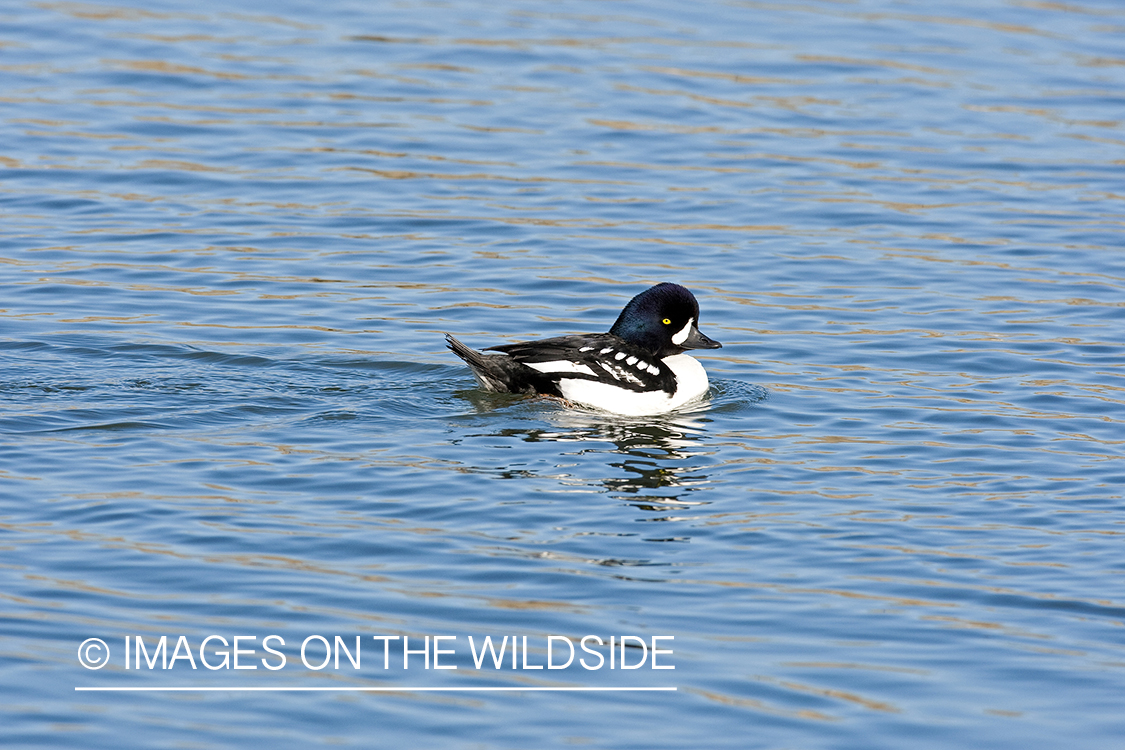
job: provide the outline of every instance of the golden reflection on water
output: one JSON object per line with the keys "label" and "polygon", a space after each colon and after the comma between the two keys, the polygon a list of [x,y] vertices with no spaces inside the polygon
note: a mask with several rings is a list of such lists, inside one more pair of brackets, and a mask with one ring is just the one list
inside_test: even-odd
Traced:
{"label": "golden reflection on water", "polygon": [[886,702],[865,698],[858,694],[851,692],[824,688],[806,684],[764,676],[757,676],[756,679],[762,682],[773,684],[785,689],[854,704],[870,710],[891,713],[901,713],[902,709]]}
{"label": "golden reflection on water", "polygon": [[819,711],[808,709],[789,709],[770,704],[762,700],[743,698],[695,688],[682,688],[685,692],[696,694],[713,702],[742,709],[747,709],[752,711],[798,719],[826,722],[841,721],[842,717],[833,716]]}

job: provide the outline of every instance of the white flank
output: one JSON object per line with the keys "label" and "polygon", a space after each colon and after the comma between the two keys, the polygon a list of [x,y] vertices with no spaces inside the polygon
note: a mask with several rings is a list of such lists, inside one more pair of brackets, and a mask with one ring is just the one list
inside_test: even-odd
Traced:
{"label": "white flank", "polygon": [[560,384],[560,389],[565,399],[587,406],[609,412],[629,416],[642,416],[666,413],[698,399],[708,391],[708,379],[703,366],[695,359],[685,354],[666,357],[663,361],[677,377],[678,389],[671,397],[663,391],[640,393],[628,390],[614,384],[580,379],[564,379]]}
{"label": "white flank", "polygon": [[673,335],[671,340],[677,346],[681,345],[687,338],[694,322],[694,318],[690,318],[682,329]]}

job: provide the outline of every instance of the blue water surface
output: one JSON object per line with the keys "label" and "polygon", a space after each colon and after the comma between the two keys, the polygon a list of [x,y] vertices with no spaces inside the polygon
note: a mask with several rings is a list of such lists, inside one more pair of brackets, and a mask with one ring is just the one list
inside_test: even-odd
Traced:
{"label": "blue water surface", "polygon": [[[0,6],[0,714],[5,747],[181,748],[360,746],[439,748],[1119,748],[1125,733],[1125,495],[1125,253],[1125,9],[1117,2],[701,2],[365,2],[153,2],[11,2]],[[634,420],[482,391],[442,340],[448,330],[474,347],[608,328],[628,298],[660,280],[685,284],[699,297],[702,330],[724,346],[697,354],[712,378],[707,403],[686,413]],[[499,665],[480,651],[485,636],[504,649]]]}

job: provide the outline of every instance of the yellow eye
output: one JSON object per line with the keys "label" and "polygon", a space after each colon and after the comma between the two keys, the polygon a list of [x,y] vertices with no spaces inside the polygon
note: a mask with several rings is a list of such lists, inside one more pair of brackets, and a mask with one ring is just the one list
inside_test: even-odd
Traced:
{"label": "yellow eye", "polygon": [[664,318],[663,320],[663,324],[668,325],[672,324],[671,323],[671,320],[667,318]]}

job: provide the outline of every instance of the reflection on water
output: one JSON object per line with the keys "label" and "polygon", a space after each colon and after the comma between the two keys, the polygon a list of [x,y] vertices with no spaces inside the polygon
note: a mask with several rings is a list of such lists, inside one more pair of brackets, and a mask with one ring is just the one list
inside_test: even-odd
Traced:
{"label": "reflection on water", "polygon": [[[604,456],[605,467],[616,471],[619,476],[603,478],[603,484],[613,497],[623,499],[640,508],[653,511],[652,502],[701,504],[701,499],[692,503],[687,498],[689,494],[704,488],[709,483],[703,466],[693,462],[696,456],[703,453],[700,443],[706,438],[706,417],[687,414],[673,415],[655,422],[635,422],[582,412],[570,411],[552,415],[552,425],[559,429],[545,430],[526,436],[528,440],[593,443],[590,447],[583,447],[582,451],[619,454],[620,458]],[[614,447],[600,450],[596,444],[608,444]]]}
{"label": "reflection on water", "polygon": [[[1083,747],[1117,747],[1122,731],[1119,565],[1122,515],[1121,170],[1124,13],[1113,3],[796,3],[500,3],[317,4],[196,4],[190,9],[159,1],[138,6],[84,2],[8,4],[0,34],[0,580],[5,740],[14,746],[239,745],[250,735],[293,746],[368,742],[373,719],[389,744],[506,747],[745,747],[1031,747],[1075,741],[1059,727],[1081,726]],[[701,356],[713,388],[697,411],[634,421],[480,390],[444,348],[440,331],[515,341],[604,328],[636,292],[665,279],[691,287],[722,350]],[[86,670],[74,662],[82,639],[272,632],[298,644],[307,635],[558,635],[674,635],[675,672],[290,671]],[[74,686],[234,685],[677,685],[666,694],[194,694],[190,711],[177,694],[74,694]]]}
{"label": "reflection on water", "polygon": [[[547,421],[549,426],[522,427],[502,426],[492,436],[534,443],[544,442],[555,445],[563,456],[579,455],[596,457],[598,471],[612,470],[615,475],[599,477],[589,483],[577,475],[553,474],[562,486],[588,490],[591,486],[602,487],[613,497],[648,512],[664,512],[680,506],[705,505],[706,501],[693,493],[708,489],[707,465],[716,451],[707,449],[710,419],[707,415],[713,409],[743,410],[766,397],[766,389],[748,384],[719,382],[714,384],[710,396],[692,408],[656,418],[630,418],[570,406],[557,399],[523,397],[477,390],[460,392],[481,415],[509,406],[514,406]],[[528,476],[527,472],[504,468],[500,475],[509,478]]]}

